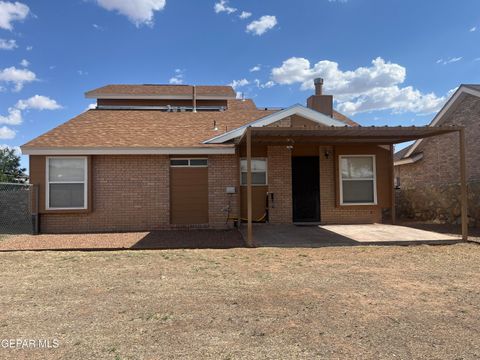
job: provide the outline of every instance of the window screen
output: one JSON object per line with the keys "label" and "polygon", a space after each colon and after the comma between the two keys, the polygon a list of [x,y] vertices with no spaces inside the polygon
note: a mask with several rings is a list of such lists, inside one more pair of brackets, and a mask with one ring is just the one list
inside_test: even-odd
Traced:
{"label": "window screen", "polygon": [[87,162],[86,158],[48,158],[47,166],[48,176],[48,188],[47,207],[50,209],[81,209],[86,208],[86,204],[87,168]]}
{"label": "window screen", "polygon": [[376,203],[375,174],[375,156],[340,156],[341,192],[341,204],[372,204]]}
{"label": "window screen", "polygon": [[[266,159],[251,159],[252,175],[252,185],[267,185],[267,168]],[[241,177],[241,185],[246,186],[247,184],[247,161],[243,158],[240,163]]]}

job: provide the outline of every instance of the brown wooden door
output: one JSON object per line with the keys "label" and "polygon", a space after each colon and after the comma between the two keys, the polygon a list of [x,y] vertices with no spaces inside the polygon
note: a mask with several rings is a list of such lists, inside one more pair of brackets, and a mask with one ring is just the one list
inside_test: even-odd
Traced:
{"label": "brown wooden door", "polygon": [[208,167],[197,168],[193,167],[170,167],[170,198],[171,207],[170,212],[172,224],[208,224]]}

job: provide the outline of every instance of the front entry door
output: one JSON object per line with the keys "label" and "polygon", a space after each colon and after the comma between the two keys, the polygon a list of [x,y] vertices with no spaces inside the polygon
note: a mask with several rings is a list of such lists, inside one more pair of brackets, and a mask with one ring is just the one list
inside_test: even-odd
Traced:
{"label": "front entry door", "polygon": [[292,185],[293,219],[294,222],[320,222],[320,187],[319,164],[319,157],[292,157]]}

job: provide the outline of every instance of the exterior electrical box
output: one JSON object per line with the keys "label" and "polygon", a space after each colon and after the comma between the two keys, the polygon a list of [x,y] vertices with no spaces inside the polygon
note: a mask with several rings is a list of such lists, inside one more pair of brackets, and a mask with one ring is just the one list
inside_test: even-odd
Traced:
{"label": "exterior electrical box", "polygon": [[229,194],[235,194],[236,192],[236,188],[233,186],[230,186],[226,187],[226,193]]}

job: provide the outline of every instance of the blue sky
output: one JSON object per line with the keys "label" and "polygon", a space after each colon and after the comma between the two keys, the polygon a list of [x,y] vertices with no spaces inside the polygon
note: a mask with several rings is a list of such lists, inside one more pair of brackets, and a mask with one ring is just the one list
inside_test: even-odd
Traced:
{"label": "blue sky", "polygon": [[326,92],[336,95],[336,107],[364,125],[422,125],[427,123],[459,83],[480,83],[480,2],[476,0],[413,1],[407,0],[298,0],[294,2],[275,0],[69,0],[0,2],[0,143],[17,147],[85,110],[91,102],[83,96],[85,91],[110,83],[141,83],[236,84],[236,90],[255,99],[258,106],[288,106],[295,103],[304,103],[311,92],[312,78],[324,76]]}

